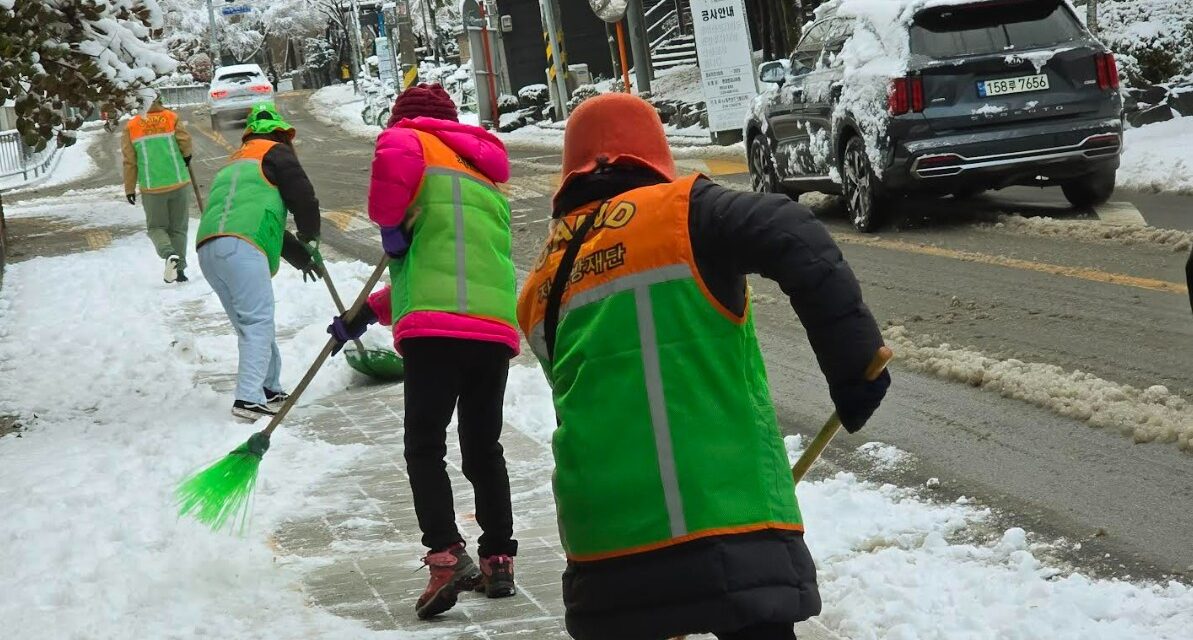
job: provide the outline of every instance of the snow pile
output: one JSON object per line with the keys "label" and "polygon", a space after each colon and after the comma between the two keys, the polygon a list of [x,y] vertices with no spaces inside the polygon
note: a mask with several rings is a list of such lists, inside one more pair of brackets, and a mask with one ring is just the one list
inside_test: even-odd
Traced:
{"label": "snow pile", "polygon": [[107,135],[101,128],[78,131],[75,144],[55,152],[56,156],[47,172],[37,178],[25,181],[20,174],[0,179],[0,189],[24,190],[35,186],[39,188],[61,185],[87,177],[95,173],[98,168],[90,154],[90,148],[100,136]]}
{"label": "snow pile", "polygon": [[[273,435],[273,446],[263,464],[254,514],[246,539],[213,533],[189,520],[178,521],[171,493],[181,477],[227,452],[259,427],[236,422],[230,417],[231,394],[214,391],[208,381],[223,381],[236,370],[236,339],[197,266],[187,286],[160,283],[161,262],[142,233],[97,251],[10,264],[0,294],[0,413],[16,415],[24,428],[21,437],[0,437],[0,592],[0,616],[10,637],[97,638],[235,637],[254,638],[360,637],[370,633],[360,625],[307,606],[298,588],[302,573],[272,553],[266,539],[277,523],[330,507],[310,499],[308,489],[359,456],[361,446],[334,446],[300,436],[301,415]],[[299,273],[285,267],[274,282],[279,300],[278,325],[285,363],[284,384],[293,385],[325,340],[323,327],[334,312],[320,284],[303,285]],[[341,358],[326,364],[303,403],[346,385],[352,376]],[[370,268],[362,264],[329,265],[345,292],[359,287]],[[111,203],[99,211],[63,210],[58,217],[124,215]]]}
{"label": "snow pile", "polygon": [[1117,174],[1117,186],[1145,190],[1189,194],[1193,194],[1193,155],[1189,154],[1193,146],[1193,118],[1176,118],[1171,120],[1126,130],[1124,148]]}
{"label": "snow pile", "polygon": [[326,124],[340,128],[351,134],[372,139],[381,131],[381,127],[363,122],[361,114],[365,106],[365,96],[356,94],[350,82],[322,88],[312,94],[308,101],[309,110],[317,119]]}
{"label": "snow pile", "polygon": [[1030,235],[1088,242],[1110,242],[1126,245],[1148,245],[1169,248],[1176,252],[1185,252],[1193,248],[1193,232],[1134,225],[1117,225],[1085,220],[1060,220],[1047,217],[1033,217],[1027,218],[1017,215],[1001,215],[994,225],[980,225],[984,229],[995,229]]}
{"label": "snow pile", "polygon": [[[818,567],[818,582],[825,606],[819,620],[841,636],[855,640],[953,638],[1166,639],[1184,639],[1193,620],[1193,590],[1181,583],[1152,584],[1096,579],[1046,566],[1034,554],[1046,546],[1029,544],[1029,534],[1019,527],[996,532],[988,523],[990,512],[963,499],[944,504],[925,501],[909,490],[863,481],[853,474],[841,472],[821,480],[801,482],[797,490],[807,530],[806,540]],[[537,367],[515,366],[510,371],[506,410],[507,421],[530,436],[547,445],[554,425],[549,388]],[[784,440],[792,463],[800,455],[804,439],[791,435]],[[959,543],[958,538],[982,541]]]}
{"label": "snow pile", "polygon": [[1067,371],[1055,365],[1023,362],[1015,359],[997,360],[979,352],[942,343],[937,346],[923,346],[929,340],[909,334],[905,327],[898,325],[883,330],[884,338],[897,354],[900,364],[913,370],[996,392],[1005,397],[1025,401],[1095,427],[1111,429],[1133,438],[1135,442],[1175,442],[1184,450],[1193,451],[1193,407],[1163,386],[1157,385],[1142,389],[1105,380],[1083,371]]}

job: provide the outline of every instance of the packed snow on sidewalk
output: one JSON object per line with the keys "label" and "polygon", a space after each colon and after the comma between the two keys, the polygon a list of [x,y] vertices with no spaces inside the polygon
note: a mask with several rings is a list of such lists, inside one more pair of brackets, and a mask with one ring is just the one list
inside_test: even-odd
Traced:
{"label": "packed snow on sidewalk", "polygon": [[[262,466],[253,520],[244,538],[212,532],[191,521],[177,519],[172,493],[180,478],[226,453],[262,426],[236,422],[229,414],[232,395],[212,389],[211,381],[226,381],[236,370],[236,339],[193,258],[188,285],[165,285],[160,278],[162,265],[142,232],[100,250],[9,264],[0,294],[0,414],[15,415],[24,430],[0,439],[0,608],[6,638],[257,638],[364,637],[371,633],[355,623],[306,605],[299,589],[302,568],[274,556],[266,541],[278,523],[324,508],[308,496],[308,488],[348,465],[361,452],[357,446],[333,446],[309,437],[295,421],[277,432]],[[327,339],[323,329],[334,311],[321,283],[303,283],[300,274],[285,266],[274,281],[286,387],[292,387]],[[55,202],[60,218],[127,219],[140,208],[85,195],[75,207],[68,198],[18,208],[44,215]],[[347,386],[354,378],[340,357],[322,369],[303,405]],[[329,267],[344,291],[358,289],[371,268],[366,265],[336,263]]]}
{"label": "packed snow on sidewalk", "polygon": [[[1153,584],[1094,578],[1050,566],[1039,558],[1049,545],[1017,527],[994,532],[990,513],[963,497],[945,505],[924,500],[909,490],[865,481],[842,471],[825,479],[800,483],[798,494],[807,529],[806,540],[818,566],[818,580],[825,607],[819,620],[843,637],[853,640],[1001,638],[1152,640],[1185,638],[1193,619],[1193,588],[1176,582]],[[539,368],[514,366],[507,391],[506,420],[529,435],[549,445],[555,419],[549,390]],[[912,456],[890,445],[869,442],[858,451],[888,468],[907,463]],[[803,449],[800,436],[787,437],[789,457],[794,461]]]}

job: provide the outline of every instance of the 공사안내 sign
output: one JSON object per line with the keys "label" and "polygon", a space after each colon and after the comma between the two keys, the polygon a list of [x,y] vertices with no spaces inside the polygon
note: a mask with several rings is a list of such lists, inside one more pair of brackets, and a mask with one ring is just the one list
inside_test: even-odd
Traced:
{"label": "\uacf5\uc0ac\uc548\ub0b4 sign", "polygon": [[740,130],[743,125],[752,100],[757,94],[752,58],[749,30],[742,0],[691,0],[690,6],[710,131]]}

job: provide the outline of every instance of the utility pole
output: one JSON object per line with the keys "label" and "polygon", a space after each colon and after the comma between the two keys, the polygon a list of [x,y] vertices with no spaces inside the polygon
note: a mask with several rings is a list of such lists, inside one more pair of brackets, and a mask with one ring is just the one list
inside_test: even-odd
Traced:
{"label": "utility pole", "polygon": [[439,62],[438,49],[436,43],[439,35],[436,32],[435,39],[433,42],[427,3],[430,0],[419,0],[421,10],[423,15],[424,35],[426,39],[426,44],[428,51],[436,62]]}
{"label": "utility pole", "polygon": [[362,44],[360,38],[360,24],[358,12],[358,6],[356,0],[350,0],[349,5],[348,20],[350,23],[350,47],[352,51],[352,63],[354,92],[359,92],[358,79],[360,77],[362,68],[361,59],[361,54]]}
{"label": "utility pole", "polygon": [[547,54],[548,61],[550,66],[547,70],[548,77],[555,85],[555,114],[558,119],[566,118],[568,114],[567,103],[570,97],[567,86],[567,79],[566,54],[561,36],[562,30],[560,26],[558,0],[540,0],[540,9],[546,34]]}
{"label": "utility pole", "polygon": [[1098,0],[1088,0],[1086,8],[1087,16],[1087,27],[1089,31],[1095,35],[1097,35],[1099,30],[1097,14]]}
{"label": "utility pole", "polygon": [[216,31],[215,15],[213,7],[212,0],[206,0],[209,22],[209,55],[212,61],[212,67],[213,71],[220,66],[221,59]]}
{"label": "utility pole", "polygon": [[639,95],[649,96],[651,92],[651,81],[653,74],[645,23],[644,10],[642,0],[629,0],[626,13],[626,17],[634,64],[635,78]]}

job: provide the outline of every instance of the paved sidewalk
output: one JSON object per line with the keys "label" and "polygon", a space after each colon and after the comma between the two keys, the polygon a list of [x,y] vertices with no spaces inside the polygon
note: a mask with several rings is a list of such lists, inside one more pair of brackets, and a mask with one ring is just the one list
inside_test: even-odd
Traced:
{"label": "paved sidewalk", "polygon": [[[316,519],[289,522],[274,533],[274,545],[279,556],[313,557],[325,564],[307,574],[305,589],[312,604],[358,620],[376,630],[397,629],[424,632],[434,637],[480,640],[515,637],[530,640],[565,639],[560,581],[565,562],[558,539],[550,482],[552,467],[550,447],[507,425],[503,438],[509,469],[515,516],[515,533],[521,544],[516,569],[519,592],[513,599],[489,600],[478,594],[464,594],[456,607],[431,622],[417,621],[412,607],[429,578],[419,559],[424,554],[410,496],[402,451],[402,385],[371,385],[362,381],[362,385],[297,413],[297,428],[334,444],[363,444],[369,447],[354,466],[327,483],[311,499],[319,503],[338,502],[340,507]],[[472,510],[472,489],[461,473],[459,449],[453,428],[448,438],[448,466],[455,490],[457,518],[473,552],[479,531]],[[800,638],[835,638],[816,623],[800,626]]]}

